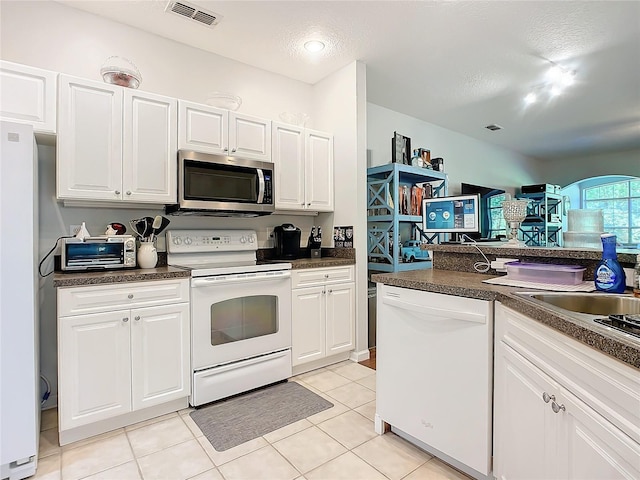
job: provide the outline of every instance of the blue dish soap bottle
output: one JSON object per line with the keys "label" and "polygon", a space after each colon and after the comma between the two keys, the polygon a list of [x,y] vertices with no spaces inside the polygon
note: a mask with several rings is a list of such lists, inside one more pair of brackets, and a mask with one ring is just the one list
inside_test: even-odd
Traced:
{"label": "blue dish soap bottle", "polygon": [[623,269],[617,260],[616,247],[616,235],[612,234],[602,234],[601,239],[603,247],[603,252],[602,259],[596,268],[594,277],[595,285],[597,290],[609,293],[623,293],[626,287],[626,277]]}

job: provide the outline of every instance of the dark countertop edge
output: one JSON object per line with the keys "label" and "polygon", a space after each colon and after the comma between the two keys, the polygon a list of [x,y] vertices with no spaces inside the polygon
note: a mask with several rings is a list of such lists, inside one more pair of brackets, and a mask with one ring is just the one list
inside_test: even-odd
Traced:
{"label": "dark countertop edge", "polygon": [[[530,257],[548,257],[593,260],[600,260],[602,257],[602,251],[597,249],[582,248],[564,248],[560,247],[552,248],[536,247],[514,248],[509,248],[502,246],[497,246],[481,242],[475,244],[480,250],[486,254],[498,255],[502,257],[507,256]],[[446,245],[433,244],[427,245],[425,249],[435,252],[462,253],[477,253],[477,250],[473,243]],[[640,254],[640,250],[634,249],[617,249],[618,261],[625,263],[635,263],[637,254]]]}
{"label": "dark countertop edge", "polygon": [[356,263],[355,259],[348,258],[328,257],[315,258],[317,259],[307,258],[292,260],[265,260],[257,263],[291,263],[292,267],[292,270],[329,267],[336,266],[344,266],[355,265]]}
{"label": "dark countertop edge", "polygon": [[132,282],[174,279],[177,278],[190,278],[190,271],[182,268],[167,266],[150,269],[134,269],[126,271],[92,272],[58,273],[54,273],[53,283],[53,287],[69,287],[93,285],[125,283]]}
{"label": "dark countertop edge", "polygon": [[[609,335],[605,328],[598,325],[592,325],[544,307],[515,294],[517,292],[529,291],[531,289],[524,289],[486,284],[481,281],[496,276],[439,270],[431,270],[431,272],[443,272],[425,276],[441,277],[431,280],[427,278],[420,279],[402,278],[403,274],[415,272],[407,272],[390,274],[382,273],[372,275],[372,281],[392,286],[465,297],[491,301],[495,300],[499,301],[504,305],[525,315],[611,357],[635,368],[640,369],[640,346],[627,342],[615,335]],[[467,281],[465,286],[457,285],[446,281],[448,273]]]}
{"label": "dark countertop edge", "polygon": [[[177,278],[190,278],[191,274],[190,270],[171,266],[163,266],[152,269],[134,269],[125,271],[121,270],[104,272],[77,272],[69,273],[55,272],[53,279],[53,288],[108,284],[159,280]],[[293,260],[266,260],[258,263],[292,263],[292,270],[340,266],[355,265],[355,258],[323,257],[315,259],[308,258]]]}

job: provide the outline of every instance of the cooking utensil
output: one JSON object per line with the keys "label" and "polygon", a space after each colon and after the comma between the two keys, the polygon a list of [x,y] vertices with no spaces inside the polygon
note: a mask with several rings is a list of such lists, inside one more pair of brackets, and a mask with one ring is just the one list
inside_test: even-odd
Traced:
{"label": "cooking utensil", "polygon": [[165,217],[157,215],[154,219],[152,226],[153,230],[151,236],[151,240],[163,231],[169,225],[170,221]]}
{"label": "cooking utensil", "polygon": [[153,231],[153,226],[154,218],[152,217],[145,217],[142,219],[144,223],[144,229],[143,238],[148,239],[151,235]]}

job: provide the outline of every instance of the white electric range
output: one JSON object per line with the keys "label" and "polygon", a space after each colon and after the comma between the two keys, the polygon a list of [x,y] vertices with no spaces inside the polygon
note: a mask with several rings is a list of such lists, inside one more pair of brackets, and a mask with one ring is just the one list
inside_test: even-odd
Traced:
{"label": "white electric range", "polygon": [[291,263],[276,263],[256,264],[257,236],[254,230],[170,230],[166,235],[168,265],[191,269],[191,358],[193,370],[191,404],[197,406],[288,378],[291,374]]}

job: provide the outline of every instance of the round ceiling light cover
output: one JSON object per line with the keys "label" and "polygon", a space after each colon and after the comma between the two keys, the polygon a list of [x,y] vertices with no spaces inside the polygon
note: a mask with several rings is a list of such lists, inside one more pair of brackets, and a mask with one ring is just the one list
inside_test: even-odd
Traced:
{"label": "round ceiling light cover", "polygon": [[114,84],[134,89],[138,88],[142,80],[141,73],[133,62],[125,58],[118,56],[110,56],[105,62],[101,68],[100,72],[103,79],[106,83]]}

